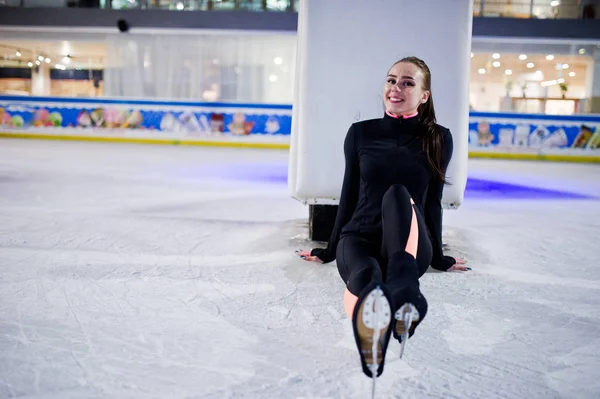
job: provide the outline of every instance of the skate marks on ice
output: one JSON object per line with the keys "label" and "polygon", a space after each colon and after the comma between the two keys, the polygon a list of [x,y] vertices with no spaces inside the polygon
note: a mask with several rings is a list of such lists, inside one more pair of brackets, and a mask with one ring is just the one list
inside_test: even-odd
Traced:
{"label": "skate marks on ice", "polygon": [[450,351],[456,354],[473,355],[480,355],[492,353],[498,344],[509,341],[513,335],[513,331],[519,326],[515,321],[505,318],[500,319],[496,316],[492,315],[485,311],[452,304],[443,304],[443,309],[448,320],[447,327],[442,330],[442,335],[448,344]]}
{"label": "skate marks on ice", "polygon": [[[556,364],[549,370],[546,376],[549,386],[561,394],[561,398],[596,398],[600,397],[600,381],[598,378],[590,380],[588,376],[593,375],[598,376],[598,372],[600,365],[600,340],[597,339],[591,342],[583,344],[575,349],[563,355],[557,356],[552,359]],[[596,337],[599,331],[596,328]],[[560,342],[555,344],[560,347]]]}

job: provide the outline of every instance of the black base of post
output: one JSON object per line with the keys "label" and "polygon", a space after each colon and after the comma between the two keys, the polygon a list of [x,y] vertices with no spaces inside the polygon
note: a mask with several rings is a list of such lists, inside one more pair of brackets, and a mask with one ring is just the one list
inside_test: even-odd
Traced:
{"label": "black base of post", "polygon": [[309,205],[309,235],[311,240],[327,242],[329,239],[334,226],[336,216],[338,207],[337,205]]}

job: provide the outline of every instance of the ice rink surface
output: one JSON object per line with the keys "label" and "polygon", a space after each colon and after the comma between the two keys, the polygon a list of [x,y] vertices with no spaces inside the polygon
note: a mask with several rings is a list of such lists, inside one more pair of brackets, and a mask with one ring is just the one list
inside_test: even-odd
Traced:
{"label": "ice rink surface", "polygon": [[[323,265],[304,262],[293,251],[314,246],[307,238],[307,208],[289,197],[286,181],[287,159],[286,151],[13,140],[0,140],[0,398],[369,398],[371,381],[362,374],[349,323],[342,305],[343,285],[334,263]],[[431,270],[421,278],[421,287],[429,302],[429,314],[409,343],[404,359],[398,360],[398,343],[391,343],[383,376],[378,381],[378,398],[544,398],[591,399],[600,397],[600,165],[471,160],[465,202],[458,211],[446,211],[444,235],[449,254],[465,257],[474,270],[466,273],[440,273]]]}

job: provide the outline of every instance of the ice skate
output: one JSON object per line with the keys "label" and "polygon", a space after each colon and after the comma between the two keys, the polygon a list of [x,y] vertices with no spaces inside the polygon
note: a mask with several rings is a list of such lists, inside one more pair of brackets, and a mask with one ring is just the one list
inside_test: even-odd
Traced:
{"label": "ice skate", "polygon": [[394,293],[394,299],[396,303],[400,304],[394,314],[393,336],[401,343],[400,358],[402,358],[408,339],[413,336],[416,328],[426,315],[428,306],[426,299],[420,292],[418,287],[406,287]]}
{"label": "ice skate", "polygon": [[389,292],[381,283],[373,283],[364,289],[359,298],[354,309],[352,321],[355,339],[360,356],[363,372],[369,377],[375,378],[381,375],[383,371],[386,351],[391,335],[392,319],[392,312],[393,306]]}

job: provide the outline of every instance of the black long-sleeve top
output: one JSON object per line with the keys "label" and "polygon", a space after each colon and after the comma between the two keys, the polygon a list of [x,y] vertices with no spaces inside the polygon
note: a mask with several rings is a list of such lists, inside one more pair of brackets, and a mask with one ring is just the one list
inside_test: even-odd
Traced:
{"label": "black long-sleeve top", "polygon": [[[437,180],[427,161],[426,156],[422,149],[422,137],[425,127],[416,116],[408,118],[395,118],[385,114],[383,118],[363,121],[352,124],[344,141],[345,169],[343,184],[335,224],[327,248],[316,248],[311,251],[311,255],[316,256],[327,264],[336,258],[337,245],[341,237],[348,235],[357,235],[369,238],[380,237],[382,233],[381,210],[382,198],[392,184],[403,184],[424,217],[433,248],[433,255],[431,266],[436,269],[445,271],[455,263],[454,258],[443,255],[441,235],[442,229],[442,210],[441,203],[443,184]],[[447,128],[437,125],[443,137],[442,158],[442,169],[445,174],[453,152],[453,143],[451,133]]]}

